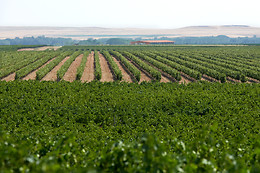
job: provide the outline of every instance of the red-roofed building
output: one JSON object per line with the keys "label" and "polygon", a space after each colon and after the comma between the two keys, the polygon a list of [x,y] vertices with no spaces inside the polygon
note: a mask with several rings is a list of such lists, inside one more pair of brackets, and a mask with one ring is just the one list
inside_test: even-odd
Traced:
{"label": "red-roofed building", "polygon": [[149,40],[145,41],[139,41],[131,42],[131,44],[174,44],[175,42],[174,41],[164,40]]}

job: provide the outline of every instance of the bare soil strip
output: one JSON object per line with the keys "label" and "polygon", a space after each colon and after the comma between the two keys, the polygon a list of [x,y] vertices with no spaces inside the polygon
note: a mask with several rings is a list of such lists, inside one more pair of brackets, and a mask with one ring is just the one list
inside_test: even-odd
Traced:
{"label": "bare soil strip", "polygon": [[205,81],[214,82],[220,82],[220,81],[211,77],[204,74],[203,74],[201,78],[201,80]]}
{"label": "bare soil strip", "polygon": [[237,80],[227,76],[227,78],[226,76],[227,81],[234,83],[241,83],[241,81]]}
{"label": "bare soil strip", "polygon": [[118,60],[114,57],[112,57],[114,61],[115,61],[122,73],[122,81],[128,82],[132,83],[133,81],[132,76],[128,73],[130,72],[127,72],[123,66],[121,64],[119,60]]}
{"label": "bare soil strip", "polygon": [[55,67],[44,77],[43,78],[41,81],[57,81],[57,72],[60,68],[69,58],[70,57],[67,57],[65,58]]}
{"label": "bare soil strip", "polygon": [[40,69],[44,67],[56,58],[56,57],[52,59],[47,62],[39,68],[33,71],[23,78],[21,79],[24,80],[36,80],[36,72]]}
{"label": "bare soil strip", "polygon": [[15,79],[15,73],[11,73],[11,74],[7,76],[0,80],[8,82],[9,81],[14,81]]}
{"label": "bare soil strip", "polygon": [[136,68],[140,70],[140,75],[141,73],[140,78],[139,84],[140,83],[144,81],[147,81],[148,82],[152,80],[152,76],[148,75],[150,74],[148,73],[138,66],[135,62],[131,60],[126,57],[125,57],[129,62],[133,64]]}
{"label": "bare soil strip", "polygon": [[246,78],[248,78],[248,82],[253,83],[260,83],[260,81],[256,79],[248,77]]}
{"label": "bare soil strip", "polygon": [[187,78],[187,77],[182,74],[181,75],[181,81],[180,79],[179,84],[186,84],[192,82],[192,81]]}
{"label": "bare soil strip", "polygon": [[163,83],[172,82],[170,81],[175,82],[176,80],[174,78],[160,69],[156,67],[150,63],[144,60],[141,61],[143,61],[149,65],[150,66],[151,66],[156,69],[160,72],[161,72],[162,76],[161,74],[161,78],[160,82]]}
{"label": "bare soil strip", "polygon": [[77,69],[79,66],[82,60],[83,54],[80,55],[74,60],[65,74],[63,78],[63,80],[67,81],[72,82],[75,80],[76,80]]}
{"label": "bare soil strip", "polygon": [[137,67],[140,71],[141,76],[140,74],[140,79],[139,83],[143,82],[144,81],[148,81],[146,82],[152,81],[153,77],[152,79],[152,75],[151,77],[150,74],[137,65],[135,62],[131,61],[130,61],[135,67],[136,65],[136,69]]}
{"label": "bare soil strip", "polygon": [[99,53],[99,56],[101,68],[102,76],[100,81],[103,82],[109,82],[114,81],[113,75],[111,69],[110,70],[109,65],[107,61],[103,55]]}
{"label": "bare soil strip", "polygon": [[94,80],[94,71],[95,73],[94,64],[94,53],[92,50],[91,55],[90,53],[87,59],[86,65],[84,69],[83,76],[82,74],[81,81],[84,82],[90,82]]}

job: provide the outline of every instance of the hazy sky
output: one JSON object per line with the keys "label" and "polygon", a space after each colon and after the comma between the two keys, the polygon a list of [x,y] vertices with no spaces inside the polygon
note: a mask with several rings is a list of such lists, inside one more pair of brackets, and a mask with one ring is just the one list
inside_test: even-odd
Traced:
{"label": "hazy sky", "polygon": [[131,27],[154,28],[174,28],[199,25],[248,25],[260,27],[260,0],[90,0],[7,0],[0,0],[0,26],[78,26],[117,27]]}

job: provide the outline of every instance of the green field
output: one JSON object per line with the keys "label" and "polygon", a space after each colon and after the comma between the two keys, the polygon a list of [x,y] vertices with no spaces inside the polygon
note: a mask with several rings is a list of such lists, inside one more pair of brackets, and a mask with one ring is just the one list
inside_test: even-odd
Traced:
{"label": "green field", "polygon": [[[8,82],[0,80],[0,172],[152,172],[249,172],[256,173],[260,172],[260,86],[258,82],[260,58],[260,51],[258,46],[231,47],[207,47],[127,46],[104,46],[88,47],[70,46],[57,51],[27,52],[17,52],[12,47],[0,52],[0,70],[1,78],[16,71],[16,80]],[[27,72],[37,68],[51,58],[56,57],[50,64],[38,71],[38,75],[42,78],[64,58],[70,56],[68,63],[63,66],[58,74],[62,77],[69,65],[80,53],[84,53],[84,62],[91,51],[102,52],[107,56],[115,56],[127,67],[137,82],[140,76],[140,67],[148,72],[153,78],[152,82],[138,82],[129,83],[118,80],[114,82],[101,82],[97,79],[87,83],[76,80],[72,82],[60,81],[21,80],[20,76],[24,76]],[[177,82],[160,83],[158,74],[166,72],[177,80],[184,71],[196,81],[181,85]],[[216,82],[210,82],[198,79],[206,74],[220,75]],[[120,77],[120,73],[110,57],[109,61]],[[132,66],[132,62],[139,65],[139,69]],[[83,70],[82,64],[76,74]],[[102,75],[100,69],[94,73]],[[234,83],[230,79],[236,79]],[[97,63],[100,58],[96,57]]]}
{"label": "green field", "polygon": [[41,171],[46,172],[65,171],[82,172],[94,170],[100,172],[106,171],[111,172],[208,172],[259,172],[260,150],[259,120],[260,108],[260,84],[226,84],[202,82],[183,85],[168,83],[144,83],[140,84],[118,83],[102,83],[98,82],[84,83],[24,81],[16,81],[12,82],[0,82],[1,111],[0,126],[0,170],[5,173],[12,170],[16,172],[36,172]]}

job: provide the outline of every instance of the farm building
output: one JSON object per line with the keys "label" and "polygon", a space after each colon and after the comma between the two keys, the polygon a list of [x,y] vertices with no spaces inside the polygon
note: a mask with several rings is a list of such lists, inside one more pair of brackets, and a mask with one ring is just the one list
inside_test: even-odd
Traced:
{"label": "farm building", "polygon": [[148,40],[146,41],[139,41],[131,42],[131,44],[174,44],[174,41],[164,40]]}

